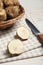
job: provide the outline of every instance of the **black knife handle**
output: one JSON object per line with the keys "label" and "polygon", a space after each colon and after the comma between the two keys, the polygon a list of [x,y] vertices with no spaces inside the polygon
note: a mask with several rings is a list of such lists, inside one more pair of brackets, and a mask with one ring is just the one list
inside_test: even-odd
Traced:
{"label": "black knife handle", "polygon": [[43,46],[43,34],[41,34],[37,36],[39,40],[42,44]]}

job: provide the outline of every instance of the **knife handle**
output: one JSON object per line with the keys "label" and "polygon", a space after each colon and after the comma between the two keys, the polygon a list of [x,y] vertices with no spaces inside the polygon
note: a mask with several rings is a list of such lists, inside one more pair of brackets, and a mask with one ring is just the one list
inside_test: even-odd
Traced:
{"label": "knife handle", "polygon": [[39,40],[42,44],[43,46],[43,34],[41,34],[37,36]]}

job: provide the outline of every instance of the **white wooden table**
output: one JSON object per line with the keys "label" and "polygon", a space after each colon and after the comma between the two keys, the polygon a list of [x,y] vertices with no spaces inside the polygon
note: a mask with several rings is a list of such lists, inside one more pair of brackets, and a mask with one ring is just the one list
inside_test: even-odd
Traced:
{"label": "white wooden table", "polygon": [[[37,22],[37,16],[32,14],[35,14],[33,13],[37,11],[38,12],[43,13],[43,4],[43,0],[20,0],[21,4],[24,6],[27,16],[30,16],[30,14],[33,18],[34,21],[36,19]],[[41,57],[37,58],[39,57],[31,59],[16,61],[10,62],[2,64],[0,64],[1,65],[43,65],[43,57]],[[41,16],[42,19],[40,19],[40,23],[38,22],[39,23],[34,22],[36,23],[36,27],[40,30],[41,33],[43,33],[43,21],[42,23],[43,20],[43,14],[41,15],[42,17]],[[39,15],[38,17],[40,17]],[[37,13],[36,12],[36,14],[37,14]],[[35,19],[35,17],[36,17],[36,18]],[[39,19],[38,20],[39,22]]]}

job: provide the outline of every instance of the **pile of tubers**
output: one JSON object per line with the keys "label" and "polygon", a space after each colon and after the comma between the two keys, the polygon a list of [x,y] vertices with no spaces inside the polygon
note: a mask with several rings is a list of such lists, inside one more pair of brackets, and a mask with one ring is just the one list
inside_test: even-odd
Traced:
{"label": "pile of tubers", "polygon": [[8,20],[8,16],[11,20],[11,18],[14,18],[18,16],[20,12],[20,9],[18,0],[0,0],[0,21],[3,21]]}

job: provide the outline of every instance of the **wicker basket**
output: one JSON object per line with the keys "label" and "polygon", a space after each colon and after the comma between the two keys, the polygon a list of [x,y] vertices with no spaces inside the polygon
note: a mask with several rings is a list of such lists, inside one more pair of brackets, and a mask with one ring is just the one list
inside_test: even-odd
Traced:
{"label": "wicker basket", "polygon": [[20,5],[19,5],[21,9],[21,11],[19,15],[15,18],[8,20],[4,21],[0,21],[0,29],[6,29],[14,25],[15,23],[16,22],[23,17],[24,13],[25,13],[24,8]]}

